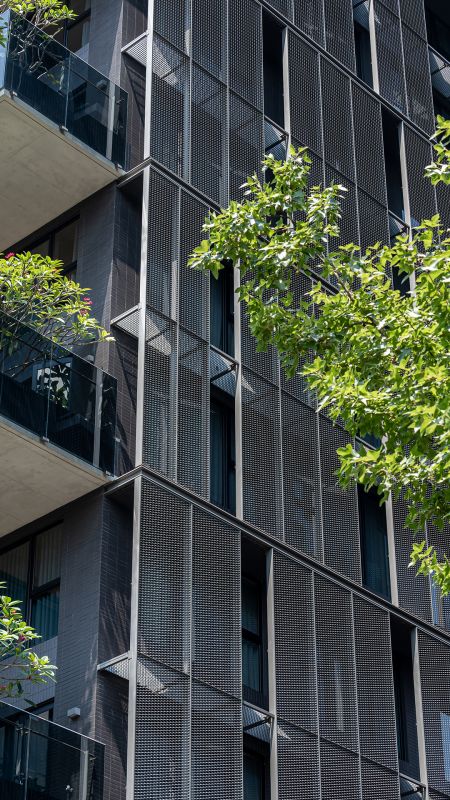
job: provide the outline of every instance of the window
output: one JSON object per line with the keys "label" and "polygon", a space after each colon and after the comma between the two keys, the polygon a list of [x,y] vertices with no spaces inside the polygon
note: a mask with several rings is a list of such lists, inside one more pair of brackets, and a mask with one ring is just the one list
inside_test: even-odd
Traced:
{"label": "window", "polygon": [[242,592],[241,596],[242,608],[242,667],[243,693],[244,699],[261,708],[268,708],[267,644],[266,565],[266,552],[244,539],[242,543]]}
{"label": "window", "polygon": [[210,407],[210,498],[212,502],[230,512],[235,514],[236,502],[235,479],[235,416],[234,409],[225,393],[216,390],[211,396]]}
{"label": "window", "polygon": [[358,76],[369,86],[373,88],[370,32],[369,25],[369,0],[353,0],[354,40],[355,44],[356,70]]}
{"label": "window", "polygon": [[61,526],[56,526],[37,535],[28,541],[14,548],[9,549],[0,555],[0,580],[5,581],[9,595],[22,602],[22,610],[25,618],[37,631],[41,637],[40,641],[44,641],[57,635],[58,627],[61,548]]}
{"label": "window", "polygon": [[440,715],[441,731],[443,755],[445,780],[450,783],[450,715],[441,712]]}
{"label": "window", "polygon": [[412,651],[411,642],[412,628],[396,618],[391,618],[391,631],[394,689],[397,739],[397,744],[400,772],[406,776],[420,781],[420,774],[417,735],[417,726],[414,687]]}
{"label": "window", "polygon": [[220,271],[217,279],[211,276],[210,281],[210,291],[211,309],[210,316],[211,344],[225,353],[234,356],[234,275],[232,265],[228,265]]}
{"label": "window", "polygon": [[447,0],[426,0],[425,5],[425,9],[428,41],[430,46],[439,53],[450,60],[450,8]]}
{"label": "window", "polygon": [[48,256],[53,259],[63,261],[63,273],[72,279],[75,279],[78,253],[78,230],[79,220],[76,219],[63,226],[53,231],[44,238],[33,243],[28,248],[31,253],[38,253],[44,257]]}
{"label": "window", "polygon": [[284,98],[283,75],[283,46],[284,30],[270,14],[263,13],[263,71],[264,93],[264,108],[265,116],[280,126],[284,128]]}
{"label": "window", "polygon": [[264,758],[259,754],[245,750],[243,760],[243,776],[244,800],[265,800],[266,794],[265,790],[266,778],[266,766]]}
{"label": "window", "polygon": [[391,212],[401,219],[404,219],[404,204],[400,152],[400,122],[396,117],[383,108],[382,111],[382,119],[384,150],[385,169],[388,203],[388,207]]}
{"label": "window", "polygon": [[390,584],[386,513],[385,506],[379,504],[379,497],[375,488],[365,492],[363,488],[358,486],[358,498],[363,584],[376,593],[390,599]]}
{"label": "window", "polygon": [[65,21],[61,31],[54,38],[70,50],[75,53],[86,47],[89,43],[90,23],[91,4],[90,0],[72,0],[66,4],[76,13],[76,18],[71,21]]}

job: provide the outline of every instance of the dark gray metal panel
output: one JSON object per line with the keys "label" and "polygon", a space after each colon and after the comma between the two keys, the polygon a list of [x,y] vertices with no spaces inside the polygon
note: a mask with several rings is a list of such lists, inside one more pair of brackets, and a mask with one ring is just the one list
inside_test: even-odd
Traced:
{"label": "dark gray metal panel", "polygon": [[400,0],[400,10],[402,21],[423,38],[426,39],[426,29],[424,7],[424,0]]}
{"label": "dark gray metal panel", "polygon": [[180,214],[179,295],[179,307],[178,312],[180,324],[205,340],[209,339],[209,275],[187,267],[187,261],[194,247],[198,245],[205,236],[201,229],[208,211],[208,207],[186,192],[182,191],[181,196]]}
{"label": "dark gray metal panel", "polygon": [[366,248],[373,245],[378,242],[389,245],[389,225],[387,208],[379,204],[363,191],[358,191],[358,198],[359,227],[360,233],[360,244],[362,252],[365,252]]}
{"label": "dark gray metal panel", "polygon": [[321,65],[322,109],[323,121],[324,153],[325,161],[335,170],[346,176],[351,181],[355,181],[355,171],[352,126],[350,86],[350,79],[336,67],[322,57]]}
{"label": "dark gray metal panel", "polygon": [[310,800],[320,800],[319,754],[317,737],[293,725],[278,717],[277,736],[278,791],[278,800],[296,800],[303,798]]}
{"label": "dark gray metal panel", "polygon": [[422,703],[428,778],[428,785],[450,797],[450,654],[450,647],[442,642],[435,640],[425,633],[419,632],[419,653],[422,694]]}
{"label": "dark gray metal panel", "polygon": [[314,640],[314,621],[312,575],[310,571],[274,551],[274,613],[277,714],[287,722],[315,733],[317,732],[317,715]]}
{"label": "dark gray metal panel", "polygon": [[282,391],[283,477],[285,534],[286,543],[321,560],[323,557],[322,546],[319,455],[318,450],[318,436],[316,411]]}
{"label": "dark gray metal panel", "polygon": [[441,223],[444,229],[450,228],[450,186],[441,183],[436,186],[436,194],[439,213],[440,213]]}
{"label": "dark gray metal panel", "polygon": [[436,212],[436,201],[434,188],[428,179],[423,176],[426,166],[432,162],[432,149],[430,143],[412,130],[408,125],[404,126],[405,147],[408,181],[409,200],[411,217],[417,221],[433,216]]}
{"label": "dark gray metal panel", "polygon": [[180,328],[178,355],[178,422],[177,431],[178,437],[177,480],[182,485],[205,497],[209,494],[209,397],[210,392],[209,381],[209,349],[207,343]]}
{"label": "dark gray metal panel", "polygon": [[395,710],[391,651],[389,614],[355,595],[354,600],[354,614],[355,646],[361,756],[372,760],[394,771],[398,770]]}
{"label": "dark gray metal panel", "polygon": [[181,672],[188,672],[190,656],[190,602],[191,586],[190,563],[190,507],[188,503],[145,480],[142,485],[139,585],[138,628],[138,652]]}
{"label": "dark gray metal panel", "polygon": [[262,21],[261,6],[253,0],[229,0],[229,71],[230,89],[237,93],[254,106],[262,110],[263,105],[262,60]]}
{"label": "dark gray metal panel", "polygon": [[173,265],[178,259],[179,234],[178,225],[179,190],[174,184],[152,169],[150,175],[148,232],[147,279],[147,303],[154,309],[170,317],[173,291]]}
{"label": "dark gray metal panel", "polygon": [[[440,590],[430,579],[433,611],[433,620],[434,624],[447,630],[450,631],[450,595],[442,596]],[[427,522],[427,543],[435,547],[439,559],[443,559],[448,550],[448,544],[450,541],[450,526],[447,524],[440,530],[431,524]]]}
{"label": "dark gray metal panel", "polygon": [[416,569],[408,567],[414,538],[412,531],[404,526],[408,506],[400,499],[393,502],[393,513],[397,576],[399,605],[428,621],[432,620],[431,609],[431,601],[429,579],[422,576],[416,576]]}
{"label": "dark gray metal panel", "polygon": [[319,705],[319,726],[321,736],[345,748],[358,752],[358,729],[352,624],[352,609],[350,592],[341,588],[322,577],[316,575],[314,582],[316,637],[317,670]]}
{"label": "dark gray metal panel", "polygon": [[[353,118],[354,126],[356,173],[358,186],[382,204],[386,206],[386,187],[384,175],[384,157],[381,115],[381,103],[355,83],[352,83]],[[368,139],[368,131],[370,131],[370,143]]]}
{"label": "dark gray metal panel", "polygon": [[335,746],[322,739],[320,745],[322,800],[360,800],[359,758],[356,754]]}
{"label": "dark gray metal panel", "polygon": [[[319,74],[319,57],[317,52],[292,32],[290,30],[288,36],[289,60],[289,87],[290,109],[290,123],[292,136],[300,143],[320,154],[322,153],[321,116],[320,99],[318,88],[320,79]],[[304,76],[308,74],[308,81]]]}
{"label": "dark gray metal panel", "polygon": [[324,45],[324,15],[323,0],[294,0],[294,19],[296,26],[323,47]]}
{"label": "dark gray metal panel", "polygon": [[191,154],[191,183],[204,194],[219,204],[226,205],[227,201],[226,182],[226,171],[227,167],[225,159],[226,150],[227,120],[227,107],[225,86],[202,69],[193,65],[192,70],[192,83]]}
{"label": "dark gray metal panel", "polygon": [[[308,389],[306,379],[298,374],[291,378],[287,378],[286,373],[282,367],[280,379],[281,388],[297,399],[312,407],[316,408],[316,400],[314,392]],[[291,289],[293,297],[293,301],[292,305],[293,309],[299,308],[301,302],[309,302],[308,292],[309,294],[312,284],[311,279],[300,273],[292,276]],[[321,179],[316,173],[314,161],[311,175],[312,182],[316,183]],[[305,363],[306,359],[302,356],[299,360],[299,369],[301,369]],[[309,359],[314,358],[311,352]],[[313,263],[310,268],[313,268]]]}
{"label": "dark gray metal panel", "polygon": [[169,42],[181,50],[186,50],[186,32],[189,28],[189,12],[190,0],[154,0],[154,8],[153,23],[155,32],[163,37]]}
{"label": "dark gray metal panel", "polygon": [[240,564],[240,530],[224,524],[214,517],[194,508],[193,517],[192,565],[192,602],[193,606],[192,653],[192,677],[237,698],[241,698],[241,639],[240,594],[241,577]]}
{"label": "dark gray metal panel", "polygon": [[191,754],[191,789],[190,800],[242,800],[242,707],[239,701],[219,693],[193,680],[192,685]]}
{"label": "dark gray metal panel", "polygon": [[353,30],[353,9],[352,0],[325,0],[324,4],[325,14],[326,44],[326,49],[337,59],[351,69],[355,67],[354,39]]}
{"label": "dark gray metal panel", "polygon": [[143,462],[169,477],[175,478],[175,459],[176,445],[175,441],[176,421],[176,324],[155,312],[147,311],[146,322],[144,399]]}
{"label": "dark gray metal panel", "polygon": [[323,534],[324,542],[324,559],[326,564],[360,583],[361,574],[356,486],[346,491],[341,488],[335,473],[339,464],[338,457],[336,451],[338,447],[345,446],[351,439],[340,427],[332,425],[331,421],[321,415],[319,424],[320,436],[320,449],[322,488]]}
{"label": "dark gray metal panel", "polygon": [[280,481],[282,472],[281,457],[281,435],[279,389],[247,369],[242,368],[242,458],[243,480],[243,514],[245,519],[275,536],[283,539],[283,528],[282,509],[280,503],[282,492]]}
{"label": "dark gray metal panel", "polygon": [[[265,352],[258,352],[256,341],[250,330],[249,322],[245,305],[241,304],[240,308],[241,312],[241,359],[244,365],[250,368],[256,373],[260,375],[274,384],[278,384],[278,358],[277,353],[274,347],[270,345]],[[251,274],[248,274],[247,278],[251,278]]]}
{"label": "dark gray metal panel", "polygon": [[262,175],[261,164],[264,154],[263,114],[236,95],[230,92],[229,101],[229,189],[230,199],[242,200],[243,196],[242,184],[246,181],[249,176],[256,173],[261,179]]}
{"label": "dark gray metal panel", "polygon": [[226,17],[227,5],[226,0],[210,0],[205,4],[204,0],[192,0],[192,53],[195,61],[218,78],[226,81],[227,63],[227,55],[226,36],[227,24]]}
{"label": "dark gray metal panel", "polygon": [[371,761],[365,759],[361,759],[361,770],[362,792],[363,800],[398,800],[400,791],[398,775],[394,772],[387,769]]}
{"label": "dark gray metal panel", "polygon": [[374,0],[375,22],[375,28],[380,94],[401,111],[406,112],[406,100],[400,22],[398,17],[390,11],[378,0]]}
{"label": "dark gray metal panel", "polygon": [[339,237],[335,238],[329,237],[329,247],[330,251],[336,249],[341,245],[352,243],[359,245],[358,217],[357,210],[356,188],[354,184],[338,173],[326,165],[326,185],[337,184],[345,187],[346,191],[341,202],[341,218],[339,223],[340,231]]}
{"label": "dark gray metal panel", "polygon": [[189,108],[189,63],[187,57],[156,35],[153,38],[153,58],[151,136],[151,156],[176,174],[185,176],[188,169],[187,144],[188,140]]}
{"label": "dark gray metal panel", "polygon": [[293,0],[267,0],[268,4],[289,20],[293,20]]}
{"label": "dark gray metal panel", "polygon": [[429,135],[433,133],[435,125],[432,90],[429,65],[428,47],[426,41],[412,31],[407,26],[403,26],[403,43],[406,85],[408,102],[408,115],[411,120]]}

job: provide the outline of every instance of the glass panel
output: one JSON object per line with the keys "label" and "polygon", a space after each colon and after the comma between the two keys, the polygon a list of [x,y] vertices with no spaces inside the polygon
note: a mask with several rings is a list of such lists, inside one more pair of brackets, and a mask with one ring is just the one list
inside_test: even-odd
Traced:
{"label": "glass panel", "polygon": [[412,782],[408,779],[401,776],[400,779],[400,795],[402,799],[410,798],[412,800],[422,800],[424,797],[423,788]]}
{"label": "glass panel", "polygon": [[24,603],[27,597],[27,587],[29,556],[29,542],[8,551],[0,555],[0,580],[6,582],[6,594],[16,600],[20,600]]}
{"label": "glass panel", "polygon": [[445,780],[450,782],[450,715],[441,712],[440,716],[441,728],[442,744],[444,763]]}
{"label": "glass panel", "polygon": [[32,601],[32,625],[37,631],[41,637],[40,641],[44,641],[57,635],[58,631],[59,601],[59,588],[49,593],[41,596]]}
{"label": "glass panel", "polygon": [[242,643],[242,679],[243,685],[257,692],[261,692],[261,647],[260,643],[249,640],[244,635]]}
{"label": "glass panel", "polygon": [[34,588],[41,586],[60,578],[61,550],[61,529],[59,525],[38,535],[36,539],[34,561]]}
{"label": "glass panel", "polygon": [[89,41],[90,23],[90,19],[88,18],[76,23],[70,26],[67,32],[67,48],[73,52],[77,52],[87,45]]}
{"label": "glass panel", "polygon": [[264,794],[264,765],[261,759],[248,753],[244,753],[243,764],[243,774],[244,800],[263,800]]}
{"label": "glass panel", "polygon": [[242,581],[242,627],[246,630],[258,636],[260,635],[260,590],[258,585],[254,582],[244,578]]}
{"label": "glass panel", "polygon": [[358,493],[360,516],[361,540],[361,552],[363,564],[363,581],[364,585],[385,597],[390,598],[390,583],[385,505],[380,506],[376,491],[365,492],[359,488]]}
{"label": "glass panel", "polygon": [[33,247],[30,252],[33,254],[39,254],[45,257],[49,256],[50,252],[50,240],[51,239],[47,238]]}
{"label": "glass panel", "polygon": [[211,310],[210,315],[211,337],[211,344],[216,347],[232,356],[234,355],[234,303],[233,270],[227,267],[221,270],[217,279],[211,277],[210,284],[210,292]]}
{"label": "glass panel", "polygon": [[63,267],[67,267],[77,261],[78,231],[78,220],[75,220],[54,234],[54,243],[53,258],[63,262]]}

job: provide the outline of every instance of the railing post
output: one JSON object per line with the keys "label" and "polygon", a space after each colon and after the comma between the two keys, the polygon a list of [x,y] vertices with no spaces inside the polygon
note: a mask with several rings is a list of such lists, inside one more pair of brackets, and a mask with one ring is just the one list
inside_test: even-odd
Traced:
{"label": "railing post", "polygon": [[114,132],[115,109],[116,101],[116,88],[111,81],[108,81],[108,114],[107,129],[106,158],[110,161],[112,161],[113,140]]}
{"label": "railing post", "polygon": [[93,465],[98,468],[100,464],[101,433],[102,423],[103,388],[103,376],[101,370],[96,369],[95,380],[95,399],[94,422],[94,436],[93,459]]}
{"label": "railing post", "polygon": [[80,767],[79,790],[79,800],[88,800],[88,784],[89,762],[89,752],[88,741],[83,737],[81,737],[80,756]]}

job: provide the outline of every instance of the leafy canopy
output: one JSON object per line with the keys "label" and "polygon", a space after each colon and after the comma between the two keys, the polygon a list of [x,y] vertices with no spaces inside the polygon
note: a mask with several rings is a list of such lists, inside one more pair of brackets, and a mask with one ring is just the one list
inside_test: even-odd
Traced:
{"label": "leafy canopy", "polygon": [[[241,274],[240,299],[246,304],[250,327],[260,351],[274,344],[288,378],[300,372],[333,422],[340,419],[352,437],[370,434],[380,440],[378,448],[352,444],[339,449],[339,479],[344,488],[356,479],[367,489],[376,486],[381,501],[403,494],[410,507],[407,523],[418,536],[411,557],[422,574],[431,574],[444,595],[450,591],[450,561],[427,545],[423,536],[427,521],[441,527],[450,521],[450,237],[440,228],[438,215],[421,223],[411,236],[399,236],[390,247],[376,243],[363,254],[353,243],[328,251],[339,234],[340,205],[346,189],[338,185],[309,187],[310,160],[305,148],[291,152],[289,160],[280,163],[269,155],[263,164],[274,178],[262,185],[256,176],[247,179],[244,202],[231,202],[227,209],[209,216],[203,228],[209,237],[193,251],[189,266],[210,271],[216,277],[227,261],[239,268]],[[436,163],[427,170],[432,182],[450,182],[449,148],[450,124],[438,118]],[[415,291],[402,299],[389,278],[395,268],[404,278],[415,275]],[[312,276],[312,290],[299,299],[301,274]]]}

